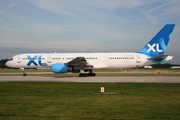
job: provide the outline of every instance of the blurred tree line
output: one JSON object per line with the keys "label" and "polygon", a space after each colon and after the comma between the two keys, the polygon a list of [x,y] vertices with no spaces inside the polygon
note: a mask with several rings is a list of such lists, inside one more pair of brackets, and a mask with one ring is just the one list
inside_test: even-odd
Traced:
{"label": "blurred tree line", "polygon": [[4,59],[0,60],[0,68],[7,68],[5,65],[5,63],[9,60],[7,59]]}
{"label": "blurred tree line", "polygon": [[161,63],[152,65],[150,65],[154,68],[171,68],[173,66],[178,66],[180,65],[176,65],[168,63],[160,64]]}

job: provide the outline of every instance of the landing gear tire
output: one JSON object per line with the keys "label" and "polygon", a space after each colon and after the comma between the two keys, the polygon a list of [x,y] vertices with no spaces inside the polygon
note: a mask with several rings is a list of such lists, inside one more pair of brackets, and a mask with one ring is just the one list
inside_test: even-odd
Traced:
{"label": "landing gear tire", "polygon": [[28,75],[24,72],[26,71],[23,71],[23,76],[27,76]]}
{"label": "landing gear tire", "polygon": [[79,77],[87,77],[89,75],[85,73],[81,73],[80,72]]}
{"label": "landing gear tire", "polygon": [[80,72],[79,77],[83,77],[92,76],[96,76],[96,74],[94,73],[81,73]]}
{"label": "landing gear tire", "polygon": [[88,76],[96,76],[96,74],[94,73],[88,73]]}

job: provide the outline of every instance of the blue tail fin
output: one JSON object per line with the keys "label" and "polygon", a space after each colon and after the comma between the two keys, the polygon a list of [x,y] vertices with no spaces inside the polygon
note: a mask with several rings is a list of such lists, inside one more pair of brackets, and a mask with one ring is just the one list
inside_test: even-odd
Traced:
{"label": "blue tail fin", "polygon": [[172,34],[175,24],[168,24],[164,26],[154,37],[154,38],[149,41],[138,53],[146,54],[147,55],[152,57],[156,56],[163,55],[165,51],[168,44],[170,38]]}

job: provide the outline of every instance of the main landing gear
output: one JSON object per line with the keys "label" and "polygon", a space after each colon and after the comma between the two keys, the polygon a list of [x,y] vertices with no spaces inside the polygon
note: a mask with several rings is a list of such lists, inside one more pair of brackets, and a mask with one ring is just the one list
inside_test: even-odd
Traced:
{"label": "main landing gear", "polygon": [[83,77],[92,76],[96,76],[96,74],[91,72],[93,71],[91,70],[90,69],[89,73],[83,73],[83,72],[79,74],[79,77]]}
{"label": "main landing gear", "polygon": [[80,72],[79,77],[83,77],[92,76],[96,76],[96,74],[94,73],[81,73]]}

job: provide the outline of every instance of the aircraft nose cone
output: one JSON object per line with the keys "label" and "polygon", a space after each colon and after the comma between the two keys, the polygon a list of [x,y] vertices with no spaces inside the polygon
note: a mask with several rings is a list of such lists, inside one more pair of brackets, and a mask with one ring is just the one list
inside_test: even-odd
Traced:
{"label": "aircraft nose cone", "polygon": [[8,61],[4,64],[8,67],[10,67],[10,62]]}

